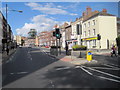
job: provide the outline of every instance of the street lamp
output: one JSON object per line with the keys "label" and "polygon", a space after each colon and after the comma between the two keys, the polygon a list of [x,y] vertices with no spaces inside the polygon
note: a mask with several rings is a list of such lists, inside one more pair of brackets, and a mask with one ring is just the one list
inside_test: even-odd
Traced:
{"label": "street lamp", "polygon": [[8,12],[9,11],[13,11],[21,13],[24,11],[18,10],[8,10],[8,7],[6,3],[6,18],[7,30],[7,34],[6,32],[7,36],[7,49],[8,47],[8,19],[7,21],[8,15],[7,16]]}

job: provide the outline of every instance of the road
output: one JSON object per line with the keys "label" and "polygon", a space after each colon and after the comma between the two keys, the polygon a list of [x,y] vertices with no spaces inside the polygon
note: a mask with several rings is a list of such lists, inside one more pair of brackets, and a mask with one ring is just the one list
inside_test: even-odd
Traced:
{"label": "road", "polygon": [[4,88],[120,88],[120,68],[118,65],[108,64],[101,64],[91,65],[87,64],[85,65],[74,65],[70,63],[66,62],[60,60],[49,56],[46,51],[45,49],[23,47],[16,50],[16,51],[6,63],[2,65],[3,83],[2,81],[3,87]]}

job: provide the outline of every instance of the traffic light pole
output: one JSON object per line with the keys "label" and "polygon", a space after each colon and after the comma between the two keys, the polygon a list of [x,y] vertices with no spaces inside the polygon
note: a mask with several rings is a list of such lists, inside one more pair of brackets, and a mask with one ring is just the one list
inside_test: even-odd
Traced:
{"label": "traffic light pole", "polygon": [[58,46],[57,37],[56,40],[56,56],[58,56]]}
{"label": "traffic light pole", "polygon": [[61,56],[61,49],[60,38],[59,41],[59,53]]}
{"label": "traffic light pole", "polygon": [[100,51],[101,46],[100,43],[100,39],[99,41],[99,53]]}

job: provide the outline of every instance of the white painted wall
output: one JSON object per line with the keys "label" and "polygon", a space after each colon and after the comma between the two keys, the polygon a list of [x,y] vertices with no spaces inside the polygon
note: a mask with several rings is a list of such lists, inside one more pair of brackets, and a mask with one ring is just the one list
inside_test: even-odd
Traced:
{"label": "white painted wall", "polygon": [[101,43],[101,47],[102,49],[106,49],[107,47],[107,38],[110,42],[110,46],[112,46],[112,44],[116,44],[115,40],[117,36],[117,21],[115,20],[117,20],[116,16],[100,16],[98,17],[99,21],[99,32],[101,35],[101,41],[100,39]]}
{"label": "white painted wall", "polygon": [[65,32],[63,32],[62,35],[62,47],[65,48]]}

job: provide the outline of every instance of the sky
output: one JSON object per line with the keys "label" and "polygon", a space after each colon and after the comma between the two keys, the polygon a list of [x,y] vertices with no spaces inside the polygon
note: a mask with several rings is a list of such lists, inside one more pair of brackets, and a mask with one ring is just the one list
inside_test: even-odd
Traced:
{"label": "sky", "polygon": [[[92,9],[92,11],[96,10],[101,11],[105,8],[105,10],[106,8],[108,13],[118,16],[118,2],[2,2],[2,12],[4,16],[6,16],[5,7],[6,3],[8,6],[8,22],[10,25],[14,34],[14,35],[18,35],[27,36],[30,29],[36,29],[38,33],[42,31],[46,31],[53,30],[54,25],[56,24],[61,25],[65,22],[75,21],[75,19],[80,17],[81,16],[82,16],[83,11],[85,11],[87,6],[90,6]],[[9,11],[12,10],[21,10],[24,12],[22,13],[17,12],[13,11]]]}

